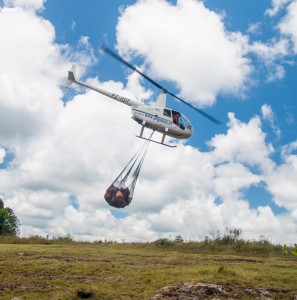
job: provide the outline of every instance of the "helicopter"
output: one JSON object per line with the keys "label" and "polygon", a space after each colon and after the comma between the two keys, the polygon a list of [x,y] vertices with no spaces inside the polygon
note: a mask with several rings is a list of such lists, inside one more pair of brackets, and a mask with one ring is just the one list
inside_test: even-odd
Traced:
{"label": "helicopter", "polygon": [[165,137],[167,136],[179,139],[186,139],[192,136],[194,132],[193,126],[187,117],[182,113],[167,107],[166,106],[166,95],[169,94],[216,124],[222,124],[220,121],[203,111],[189,103],[172,93],[156,82],[140,71],[104,45],[99,48],[107,54],[111,56],[142,76],[162,91],[153,106],[144,104],[127,98],[91,85],[76,79],[75,70],[77,68],[73,64],[71,71],[68,71],[68,77],[63,87],[68,87],[73,83],[77,84],[84,87],[104,95],[112,99],[131,107],[132,119],[141,125],[140,134],[136,137],[149,140],[143,136],[144,128],[150,129],[154,132],[158,132],[162,134],[161,142],[155,140],[149,139],[152,142],[170,147],[176,147],[175,145],[165,144]]}

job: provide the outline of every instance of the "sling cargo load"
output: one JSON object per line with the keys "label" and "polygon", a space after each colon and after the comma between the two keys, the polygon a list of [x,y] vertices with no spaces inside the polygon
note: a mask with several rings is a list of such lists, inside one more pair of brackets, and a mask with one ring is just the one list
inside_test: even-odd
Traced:
{"label": "sling cargo load", "polygon": [[150,136],[141,147],[128,163],[119,175],[107,190],[104,196],[105,199],[110,206],[118,208],[123,208],[127,206],[131,203],[133,196],[136,184],[143,162],[153,133]]}

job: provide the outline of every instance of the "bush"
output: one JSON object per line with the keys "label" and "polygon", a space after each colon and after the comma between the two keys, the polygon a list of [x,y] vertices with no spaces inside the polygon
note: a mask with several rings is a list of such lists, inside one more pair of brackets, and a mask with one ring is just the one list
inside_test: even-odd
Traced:
{"label": "bush", "polygon": [[171,246],[175,245],[173,244],[175,243],[170,240],[166,238],[161,238],[157,240],[153,243],[158,247],[162,247],[162,248]]}
{"label": "bush", "polygon": [[67,234],[64,236],[61,235],[53,237],[52,240],[52,241],[60,243],[60,242],[63,243],[69,243],[74,242],[74,241],[73,237],[69,234]]}
{"label": "bush", "polygon": [[242,229],[236,229],[238,228],[230,229],[227,226],[223,235],[218,230],[216,233],[212,232],[210,232],[211,237],[205,237],[204,242],[204,244],[224,245],[230,245],[235,243],[236,242],[240,241],[240,239],[239,238],[242,233]]}
{"label": "bush", "polygon": [[283,247],[283,252],[287,254],[290,253],[294,255],[295,256],[297,256],[297,244],[294,244],[294,248],[291,248],[285,245]]}

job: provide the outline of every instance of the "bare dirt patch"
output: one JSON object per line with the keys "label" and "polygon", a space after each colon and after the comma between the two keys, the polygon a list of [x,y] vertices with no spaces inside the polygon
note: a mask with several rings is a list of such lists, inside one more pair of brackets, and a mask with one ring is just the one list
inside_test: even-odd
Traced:
{"label": "bare dirt patch", "polygon": [[[194,284],[190,283],[179,283],[161,288],[155,296],[151,300],[169,299],[172,300],[184,300],[189,299],[202,300],[206,299],[217,300],[250,299],[266,300],[275,299],[297,299],[297,296],[293,296],[291,290],[277,289],[270,289],[258,288],[243,286],[236,286],[227,284],[225,285],[210,284],[204,283],[198,283]],[[297,290],[294,292],[297,293]]]}
{"label": "bare dirt patch", "polygon": [[17,292],[23,292],[40,291],[44,292],[52,290],[52,287],[49,286],[45,284],[37,284],[19,283],[1,282],[0,283],[0,290],[3,292],[12,292],[10,291]]}

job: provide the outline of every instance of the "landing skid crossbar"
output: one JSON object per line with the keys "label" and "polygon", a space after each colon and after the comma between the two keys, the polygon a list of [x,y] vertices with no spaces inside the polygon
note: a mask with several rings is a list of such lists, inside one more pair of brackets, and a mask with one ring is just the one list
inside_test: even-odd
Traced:
{"label": "landing skid crossbar", "polygon": [[138,136],[136,134],[136,137],[150,141],[158,144],[172,148],[178,147],[177,146],[166,144],[153,140],[145,138],[146,137]]}

